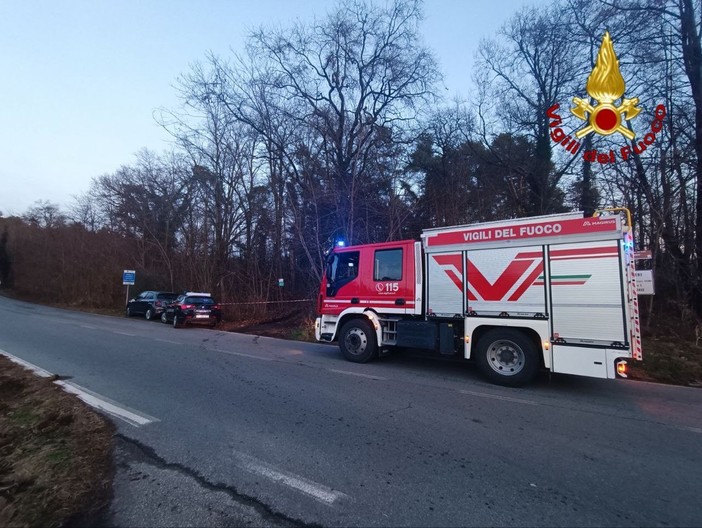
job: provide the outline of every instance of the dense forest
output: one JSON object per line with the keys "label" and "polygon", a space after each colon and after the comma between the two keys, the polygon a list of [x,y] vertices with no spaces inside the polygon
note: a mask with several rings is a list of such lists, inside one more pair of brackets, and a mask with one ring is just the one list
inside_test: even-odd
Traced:
{"label": "dense forest", "polygon": [[[637,247],[652,250],[657,293],[648,315],[658,310],[691,321],[702,314],[702,110],[702,8],[699,0],[561,0],[525,8],[511,15],[498,33],[481,41],[468,100],[443,100],[438,58],[423,44],[421,0],[395,0],[388,2],[341,1],[325,18],[252,32],[242,55],[207,56],[178,78],[179,107],[158,109],[157,120],[175,139],[172,152],[156,153],[146,149],[112,173],[97,176],[67,211],[43,200],[20,216],[0,217],[0,284],[32,298],[94,307],[123,306],[122,269],[137,270],[136,289],[209,290],[224,302],[253,302],[313,298],[323,269],[323,253],[337,238],[356,244],[418,237],[423,228],[577,210],[590,214],[602,207],[625,206],[633,212]],[[574,96],[589,100],[585,84],[593,68],[605,31],[610,32],[629,99],[637,96],[640,113],[626,124],[637,136],[590,134],[582,138],[577,155],[555,139],[553,124],[570,133],[584,125],[571,111]]]}

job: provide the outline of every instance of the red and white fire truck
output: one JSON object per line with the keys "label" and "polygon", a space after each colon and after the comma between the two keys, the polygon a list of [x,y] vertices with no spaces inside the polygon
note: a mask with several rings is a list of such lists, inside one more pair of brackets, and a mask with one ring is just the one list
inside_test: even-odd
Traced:
{"label": "red and white fire truck", "polygon": [[316,340],[337,343],[347,360],[362,363],[398,347],[425,349],[447,355],[460,354],[475,361],[482,372],[494,383],[517,386],[530,381],[539,369],[600,378],[626,377],[627,358],[642,359],[630,214],[625,210],[612,210],[586,219],[581,212],[424,230],[420,242],[412,240],[333,248],[328,255],[325,275],[319,292]]}

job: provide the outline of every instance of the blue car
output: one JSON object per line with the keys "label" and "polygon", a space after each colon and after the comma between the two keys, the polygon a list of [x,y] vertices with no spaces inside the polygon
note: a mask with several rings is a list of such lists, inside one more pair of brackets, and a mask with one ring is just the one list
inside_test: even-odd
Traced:
{"label": "blue car", "polygon": [[148,321],[159,317],[164,312],[165,308],[177,298],[178,294],[173,292],[155,291],[144,291],[134,298],[128,301],[125,312],[125,317],[130,317],[134,315],[143,315]]}

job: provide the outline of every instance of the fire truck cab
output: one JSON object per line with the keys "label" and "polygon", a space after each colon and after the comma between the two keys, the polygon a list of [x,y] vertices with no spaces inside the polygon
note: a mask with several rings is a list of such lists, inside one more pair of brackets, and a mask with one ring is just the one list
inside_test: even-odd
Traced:
{"label": "fire truck cab", "polygon": [[626,377],[626,358],[641,359],[641,351],[630,217],[618,213],[585,219],[581,212],[424,230],[421,242],[411,240],[335,248],[329,253],[319,295],[316,339],[328,342],[337,341],[346,359],[362,363],[386,354],[394,347],[418,348],[474,360],[485,376],[495,383],[516,386],[529,382],[541,368],[556,372],[604,378]]}

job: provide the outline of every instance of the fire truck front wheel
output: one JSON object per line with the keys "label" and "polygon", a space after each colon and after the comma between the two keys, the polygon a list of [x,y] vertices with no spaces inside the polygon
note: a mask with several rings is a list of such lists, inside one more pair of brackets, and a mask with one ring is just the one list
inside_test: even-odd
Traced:
{"label": "fire truck front wheel", "polygon": [[377,340],[371,324],[365,320],[359,319],[354,319],[344,324],[341,330],[339,345],[342,352],[346,359],[352,362],[364,363],[372,359],[377,354]]}
{"label": "fire truck front wheel", "polygon": [[480,339],[477,349],[476,359],[478,367],[487,378],[494,383],[507,386],[519,386],[527,383],[532,380],[538,371],[539,365],[538,356],[534,345],[524,333],[510,328],[488,330]]}

